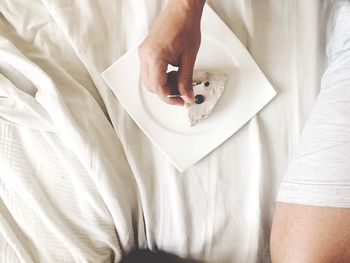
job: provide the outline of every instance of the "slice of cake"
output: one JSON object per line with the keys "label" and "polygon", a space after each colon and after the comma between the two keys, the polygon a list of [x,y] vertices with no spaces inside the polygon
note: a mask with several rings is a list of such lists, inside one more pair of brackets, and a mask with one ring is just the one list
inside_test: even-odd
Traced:
{"label": "slice of cake", "polygon": [[203,71],[195,71],[193,77],[193,88],[195,99],[195,103],[190,105],[186,104],[190,126],[193,126],[199,122],[207,118],[213,110],[225,88],[225,83],[227,78],[226,74],[222,73],[211,73]]}

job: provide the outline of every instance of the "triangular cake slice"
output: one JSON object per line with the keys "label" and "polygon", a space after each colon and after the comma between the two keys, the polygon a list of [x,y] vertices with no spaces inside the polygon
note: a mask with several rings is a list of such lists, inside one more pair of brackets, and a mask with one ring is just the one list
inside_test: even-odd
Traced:
{"label": "triangular cake slice", "polygon": [[186,105],[188,113],[188,117],[190,126],[193,126],[199,122],[207,118],[210,114],[214,108],[222,94],[224,90],[227,77],[225,73],[213,73],[202,71],[195,71],[193,77],[193,88],[195,99],[195,103],[190,105]]}

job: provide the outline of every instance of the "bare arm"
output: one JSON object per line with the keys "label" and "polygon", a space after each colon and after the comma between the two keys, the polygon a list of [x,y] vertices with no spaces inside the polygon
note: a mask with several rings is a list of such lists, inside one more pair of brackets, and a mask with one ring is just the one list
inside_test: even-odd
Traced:
{"label": "bare arm", "polygon": [[[168,6],[154,24],[149,34],[140,46],[139,51],[143,83],[148,90],[155,93],[163,100],[167,103],[177,105],[183,105],[184,101],[188,103],[193,103],[192,77],[193,69],[200,43],[201,36],[200,29],[200,23],[205,0],[170,0]],[[171,87],[168,81],[169,77],[166,71],[169,64],[180,68],[175,74],[176,80],[176,87]],[[183,98],[168,98],[174,88]]]}

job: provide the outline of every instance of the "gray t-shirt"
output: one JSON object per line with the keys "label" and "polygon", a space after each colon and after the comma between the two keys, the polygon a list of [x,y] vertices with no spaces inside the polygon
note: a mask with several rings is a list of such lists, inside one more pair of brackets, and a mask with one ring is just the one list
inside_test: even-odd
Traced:
{"label": "gray t-shirt", "polygon": [[327,50],[330,62],[329,66],[323,76],[321,84],[321,90],[301,137],[296,154],[289,167],[281,187],[277,201],[283,202],[332,207],[350,207],[350,1],[344,1],[338,10],[333,27],[333,32],[329,42]]}

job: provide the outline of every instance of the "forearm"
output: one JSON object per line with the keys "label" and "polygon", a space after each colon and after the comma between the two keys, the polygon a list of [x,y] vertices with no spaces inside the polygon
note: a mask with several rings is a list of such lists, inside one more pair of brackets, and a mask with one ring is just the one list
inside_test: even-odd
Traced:
{"label": "forearm", "polygon": [[[165,102],[174,105],[183,105],[185,102],[189,104],[194,103],[193,89],[192,84],[193,70],[197,54],[201,40],[200,24],[205,0],[169,0],[167,8],[164,11],[157,19],[153,25],[151,30],[139,48],[139,53],[142,71],[142,79],[145,87],[150,91],[155,93]],[[167,81],[169,78],[167,68],[169,64],[180,68],[176,72],[176,82],[175,86]],[[181,98],[171,98],[167,96],[172,94],[175,88],[181,96]]]}

